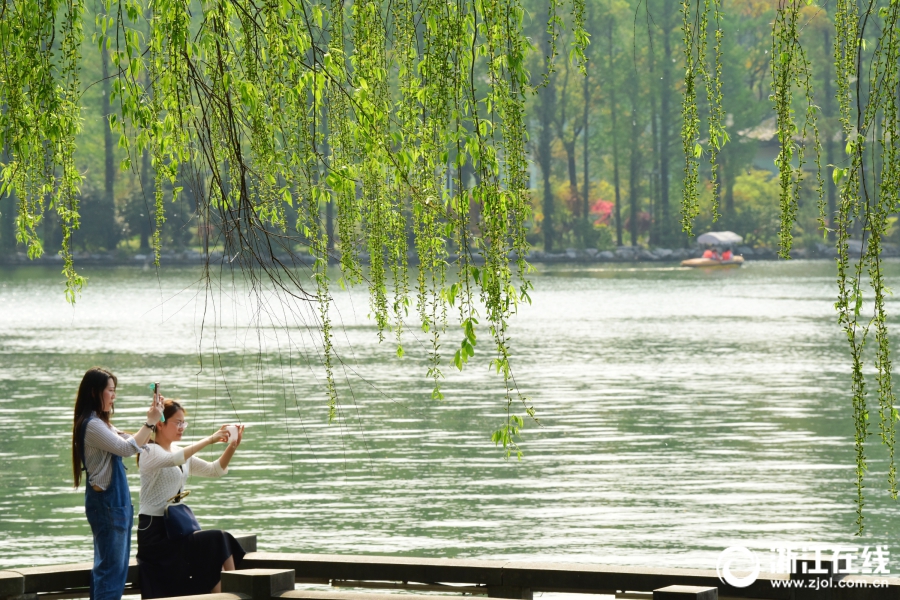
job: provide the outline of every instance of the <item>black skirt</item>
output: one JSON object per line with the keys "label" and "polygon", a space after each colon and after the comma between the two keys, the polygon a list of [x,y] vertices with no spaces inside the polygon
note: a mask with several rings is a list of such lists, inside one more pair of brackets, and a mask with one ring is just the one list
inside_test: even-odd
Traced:
{"label": "black skirt", "polygon": [[239,569],[245,553],[232,535],[222,530],[208,530],[200,531],[179,540],[169,540],[166,534],[163,517],[152,517],[141,513],[138,524],[138,543],[137,560],[139,565],[141,593],[144,599],[206,594],[220,581],[223,564],[230,555],[234,557],[235,568]]}

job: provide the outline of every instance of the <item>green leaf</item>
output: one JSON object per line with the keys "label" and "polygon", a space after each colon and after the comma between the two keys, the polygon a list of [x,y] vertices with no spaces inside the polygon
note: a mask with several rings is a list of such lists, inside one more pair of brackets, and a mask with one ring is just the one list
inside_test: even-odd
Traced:
{"label": "green leaf", "polygon": [[464,324],[465,336],[474,346],[476,338],[474,327],[472,319],[467,319]]}
{"label": "green leaf", "polygon": [[839,185],[841,180],[843,179],[846,173],[846,169],[835,167],[832,173],[832,178],[835,185]]}

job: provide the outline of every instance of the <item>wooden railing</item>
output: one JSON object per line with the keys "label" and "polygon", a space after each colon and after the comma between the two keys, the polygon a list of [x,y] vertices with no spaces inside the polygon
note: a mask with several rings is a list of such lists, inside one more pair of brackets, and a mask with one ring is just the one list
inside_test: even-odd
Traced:
{"label": "wooden railing", "polygon": [[[489,597],[531,600],[536,592],[557,592],[613,595],[619,598],[644,598],[658,600],[714,600],[718,597],[769,600],[900,600],[900,577],[851,576],[827,580],[831,585],[817,590],[796,586],[803,576],[762,573],[749,587],[736,588],[722,582],[714,570],[623,567],[584,564],[414,558],[379,556],[355,556],[256,552],[256,536],[244,536],[237,539],[247,552],[240,571],[222,573],[222,594],[195,596],[194,600],[270,600],[277,598],[300,600],[386,600],[385,594],[373,593],[380,589],[404,590],[403,600],[447,600],[432,593],[485,595]],[[0,600],[57,600],[88,597],[91,563],[0,570]],[[308,591],[294,589],[297,583],[330,585],[334,588],[368,588],[373,592]],[[137,594],[140,590],[140,579],[136,564],[131,565],[125,594]]]}
{"label": "wooden railing", "polygon": [[[88,598],[92,563],[91,562],[0,570],[0,600],[19,597],[19,600],[32,600],[39,598],[46,600],[59,600],[75,598]],[[140,573],[136,562],[133,558],[130,563],[125,590],[126,595],[140,594]],[[235,537],[246,553],[254,553],[257,548],[257,535],[236,535]]]}

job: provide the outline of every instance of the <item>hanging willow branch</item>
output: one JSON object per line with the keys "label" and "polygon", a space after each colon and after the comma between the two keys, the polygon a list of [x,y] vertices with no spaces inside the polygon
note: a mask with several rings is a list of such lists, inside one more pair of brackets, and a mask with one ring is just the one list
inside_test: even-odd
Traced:
{"label": "hanging willow branch", "polygon": [[[721,76],[723,31],[721,25],[720,0],[697,0],[696,4],[691,0],[682,0],[682,28],[684,39],[685,74],[682,106],[682,141],[685,160],[682,202],[682,228],[688,235],[692,235],[693,220],[699,215],[699,184],[700,160],[704,151],[700,125],[701,121],[696,87],[699,82],[705,87],[707,114],[707,148],[711,170],[711,185],[714,199],[713,210],[713,220],[719,219],[718,169],[718,154],[728,138],[724,123]],[[713,27],[713,54],[709,57],[708,40],[710,27]]]}
{"label": "hanging willow branch", "polygon": [[[203,227],[217,226],[226,260],[243,271],[254,287],[265,280],[296,299],[317,303],[330,418],[335,418],[338,400],[335,385],[328,266],[333,258],[340,264],[342,282],[369,282],[371,311],[381,340],[393,331],[399,355],[413,297],[421,329],[432,337],[428,374],[434,381],[433,397],[439,399],[449,308],[458,307],[462,339],[451,360],[460,370],[474,353],[479,325],[491,333],[491,363],[505,381],[505,418],[492,437],[507,453],[518,452],[516,436],[524,422],[514,406],[534,417],[514,383],[507,333],[508,319],[528,296],[526,224],[529,218],[524,105],[530,78],[525,66],[531,46],[523,31],[524,10],[516,0],[411,0],[314,3],[301,0],[202,0],[106,0],[98,17],[97,47],[110,53],[116,70],[111,98],[118,111],[110,120],[128,154],[123,169],[149,159],[154,173],[155,227],[152,240],[158,266],[167,203],[178,196],[186,172],[205,193],[198,211]],[[70,235],[78,226],[78,175],[73,158],[75,134],[79,131],[79,78],[83,0],[5,0],[0,11],[0,40],[6,59],[0,69],[1,132],[12,160],[3,166],[2,192],[18,196],[18,236],[33,258],[43,252],[37,228],[48,206],[60,213],[68,299],[73,302],[83,282],[72,265]],[[577,59],[584,61],[583,0],[573,0]],[[328,204],[337,208],[336,239],[333,255],[321,214]],[[300,252],[313,256],[312,289],[299,278]],[[554,40],[562,23],[554,2],[546,31]],[[411,255],[418,260],[418,274],[411,284],[407,269]],[[476,174],[474,188],[464,174],[469,167]]]}
{"label": "hanging willow branch", "polygon": [[[800,17],[803,4],[798,0],[785,0],[778,8],[773,26],[771,71],[773,84],[772,100],[775,107],[779,153],[774,161],[779,173],[781,191],[780,195],[781,223],[779,234],[779,256],[789,259],[793,240],[792,233],[797,214],[804,175],[803,168],[807,161],[806,154],[807,145],[811,142],[815,158],[820,226],[825,227],[824,185],[822,180],[820,163],[821,147],[817,123],[817,107],[813,101],[812,70],[810,62],[800,40]],[[798,127],[795,117],[795,93],[798,89],[801,94],[804,118]]]}
{"label": "hanging willow branch", "polygon": [[[839,186],[840,202],[836,222],[838,251],[839,321],[846,332],[852,355],[852,392],[856,450],[857,524],[859,533],[864,529],[864,478],[868,468],[865,447],[869,434],[870,411],[868,405],[863,353],[871,329],[875,334],[875,375],[879,437],[889,451],[888,486],[891,497],[897,498],[896,469],[894,456],[896,423],[899,417],[895,404],[885,302],[886,289],[881,258],[882,240],[888,233],[889,215],[898,211],[898,177],[900,170],[897,135],[900,98],[898,19],[900,7],[894,2],[881,6],[874,2],[867,3],[860,14],[855,4],[838,2],[836,18],[835,59],[842,127],[846,140],[847,167],[834,169],[834,183]],[[851,250],[850,240],[855,232],[859,243]],[[871,317],[864,309],[864,302],[871,302]],[[874,40],[874,51],[869,52],[866,45]],[[865,290],[866,282],[871,291],[868,295]]]}
{"label": "hanging willow branch", "polygon": [[11,160],[2,166],[1,196],[16,191],[19,201],[16,223],[16,239],[26,246],[29,258],[42,256],[43,246],[38,231],[47,208],[54,209],[61,219],[66,298],[73,302],[85,280],[75,272],[71,252],[71,235],[79,227],[78,186],[81,179],[74,162],[75,136],[80,128],[80,88],[79,73],[83,7],[80,1],[27,0],[13,5],[4,2],[0,16],[0,38],[6,59],[3,65],[0,98],[3,108],[0,124],[4,143],[9,149]]}
{"label": "hanging willow branch", "polygon": [[[857,532],[863,533],[864,479],[868,468],[866,446],[871,431],[864,349],[874,329],[875,390],[878,396],[878,436],[889,453],[887,480],[890,496],[897,498],[895,454],[896,424],[899,418],[892,381],[892,369],[885,300],[887,294],[882,267],[882,241],[890,226],[889,216],[900,210],[900,149],[898,143],[900,104],[900,27],[900,2],[889,0],[869,0],[861,5],[849,0],[837,0],[833,20],[836,33],[834,51],[840,115],[847,156],[841,166],[831,165],[833,184],[839,187],[840,201],[836,215],[826,215],[820,162],[821,150],[812,83],[812,69],[801,36],[808,2],[783,0],[778,3],[772,38],[772,99],[775,109],[780,150],[776,162],[779,171],[781,220],[779,256],[789,259],[809,148],[813,152],[821,230],[827,235],[826,223],[833,222],[838,256],[838,298],[835,306],[850,347],[851,361],[850,387],[855,434],[857,511]],[[683,212],[685,231],[690,232],[692,219],[697,213],[698,158],[701,154],[695,78],[708,76],[704,70],[706,45],[705,28],[709,0],[687,0],[683,3],[686,68],[683,137],[686,160]],[[721,112],[721,96],[713,77],[709,94],[711,130]],[[819,14],[824,8],[809,7]]]}

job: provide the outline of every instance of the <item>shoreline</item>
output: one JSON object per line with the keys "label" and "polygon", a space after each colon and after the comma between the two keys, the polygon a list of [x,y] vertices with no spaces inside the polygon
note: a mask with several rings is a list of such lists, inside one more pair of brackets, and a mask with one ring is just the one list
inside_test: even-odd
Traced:
{"label": "shoreline", "polygon": [[[560,252],[531,251],[526,260],[531,264],[678,263],[687,259],[700,257],[703,251],[698,248],[685,249],[647,248],[624,246],[614,250],[578,249],[570,248]],[[144,268],[154,264],[153,254],[118,255],[111,253],[79,253],[73,256],[75,266],[132,266]],[[160,257],[160,265],[180,266],[227,265],[231,263],[221,251],[213,251],[207,255],[191,250],[177,252],[163,252]],[[64,264],[61,255],[44,256],[36,259],[28,259],[24,252],[0,257],[0,267],[33,266],[58,266]],[[835,260],[838,252],[832,247],[817,243],[817,248],[812,250],[803,248],[791,251],[791,259]],[[781,260],[775,251],[766,248],[758,249],[739,247],[734,254],[744,257],[745,261],[772,261]],[[285,265],[306,266],[314,264],[315,258],[308,254],[281,255],[274,258]],[[885,247],[881,256],[886,257],[900,256],[898,249]],[[445,260],[451,265],[458,261],[459,255],[450,253]],[[408,258],[408,265],[413,266],[418,264],[417,257],[412,253]],[[369,264],[369,254],[360,252],[360,263]],[[476,254],[471,258],[475,264],[483,264],[481,254]],[[332,256],[328,263],[339,264],[339,257]],[[509,259],[514,260],[516,255],[511,255]]]}

